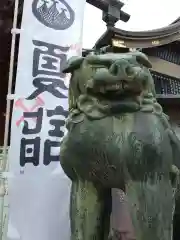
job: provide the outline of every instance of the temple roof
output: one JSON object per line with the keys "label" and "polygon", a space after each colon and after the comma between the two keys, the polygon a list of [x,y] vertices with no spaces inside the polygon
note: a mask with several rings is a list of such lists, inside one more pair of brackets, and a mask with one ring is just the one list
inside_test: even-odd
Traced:
{"label": "temple roof", "polygon": [[[103,46],[112,45],[112,42],[120,48],[135,48],[142,49],[142,51],[153,57],[153,67],[155,71],[164,74],[180,79],[180,72],[179,74],[180,65],[177,61],[173,62],[177,57],[179,60],[180,52],[180,46],[179,42],[180,36],[180,17],[173,22],[173,23],[166,27],[149,31],[145,31],[135,32],[122,30],[114,27],[109,27],[100,39],[96,43],[96,48],[99,48]],[[1,47],[0,56],[0,73],[1,83],[7,84],[8,76],[10,51],[11,45],[11,33],[12,23],[14,8],[14,0],[0,0],[0,43]],[[171,53],[173,61],[169,60],[168,61],[166,52],[172,52],[172,50],[167,50],[168,48],[169,43],[173,44],[174,53]],[[19,18],[18,25],[20,28],[20,22],[22,11],[23,4],[23,0],[19,0]],[[93,3],[97,5],[103,3],[100,7],[104,6],[107,7],[105,3],[109,0],[94,0]],[[4,89],[1,88],[0,94],[3,98],[3,94],[5,94]],[[172,63],[167,66],[167,61]],[[87,0],[87,2],[91,2],[92,5],[92,0]],[[128,18],[128,14],[126,17]],[[164,46],[166,50],[165,52]],[[179,55],[175,57],[175,55]]]}
{"label": "temple roof", "polygon": [[123,30],[113,27],[109,27],[96,43],[95,46],[96,48],[100,48],[106,45],[112,45],[127,48],[145,48],[156,47],[162,45],[163,45],[176,41],[180,39],[180,18],[178,18],[171,24],[169,26],[158,29],[146,31],[127,31]]}

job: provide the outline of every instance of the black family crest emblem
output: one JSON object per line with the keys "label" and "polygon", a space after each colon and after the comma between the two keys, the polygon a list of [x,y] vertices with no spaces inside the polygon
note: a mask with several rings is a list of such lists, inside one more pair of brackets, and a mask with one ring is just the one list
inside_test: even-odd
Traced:
{"label": "black family crest emblem", "polygon": [[75,13],[74,11],[65,0],[33,0],[32,7],[32,11],[34,15],[37,19],[39,21],[46,26],[55,30],[64,30],[70,27],[73,23],[75,19]]}

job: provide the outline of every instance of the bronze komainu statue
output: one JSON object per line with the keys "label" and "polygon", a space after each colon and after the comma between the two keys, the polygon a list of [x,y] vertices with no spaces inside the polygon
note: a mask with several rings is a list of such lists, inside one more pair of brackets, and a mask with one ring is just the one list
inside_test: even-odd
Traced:
{"label": "bronze komainu statue", "polygon": [[137,240],[171,240],[172,234],[172,223],[174,204],[174,196],[173,192],[176,188],[178,169],[178,162],[180,155],[180,143],[169,125],[167,116],[163,112],[161,106],[156,102],[154,83],[148,68],[152,67],[146,56],[138,51],[133,53],[121,54],[110,53],[95,55],[89,55],[84,58],[73,58],[69,60],[68,65],[64,72],[72,74],[69,89],[69,116],[67,120],[67,126],[68,132],[61,145],[60,161],[65,172],[72,181],[71,204],[71,240],[95,240],[120,239],[118,220],[119,214],[118,205],[121,200],[119,195],[120,189],[127,193],[129,206],[135,234]]}

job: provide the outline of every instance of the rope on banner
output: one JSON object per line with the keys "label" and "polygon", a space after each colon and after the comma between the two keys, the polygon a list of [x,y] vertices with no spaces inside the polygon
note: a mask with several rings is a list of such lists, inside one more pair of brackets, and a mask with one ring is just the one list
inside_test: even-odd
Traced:
{"label": "rope on banner", "polygon": [[[3,193],[0,197],[2,197],[2,199],[0,209],[1,213],[0,224],[0,240],[4,239],[3,238],[3,225],[4,207],[5,187],[5,177],[3,176],[3,172],[6,171],[7,165],[7,156],[8,138],[10,122],[10,118],[11,102],[12,99],[9,99],[7,96],[6,105],[6,112],[5,121],[4,140],[2,157],[2,161],[0,169],[0,177],[1,175],[0,184],[0,190],[1,188]],[[12,89],[13,77],[14,61],[15,55],[15,51],[16,35],[20,32],[16,31],[12,31],[16,29],[17,25],[18,12],[19,0],[15,0],[14,12],[13,23],[13,28],[11,32],[12,34],[11,46],[10,61],[9,71],[8,88],[8,95],[11,95]]]}

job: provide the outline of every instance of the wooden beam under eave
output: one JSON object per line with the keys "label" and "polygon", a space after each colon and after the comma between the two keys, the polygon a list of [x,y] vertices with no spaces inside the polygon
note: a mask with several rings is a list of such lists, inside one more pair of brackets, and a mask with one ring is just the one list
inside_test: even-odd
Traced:
{"label": "wooden beam under eave", "polygon": [[152,65],[152,70],[160,74],[163,74],[173,78],[179,79],[180,81],[180,66],[176,64],[166,61],[157,57],[152,56],[148,56],[149,59]]}

